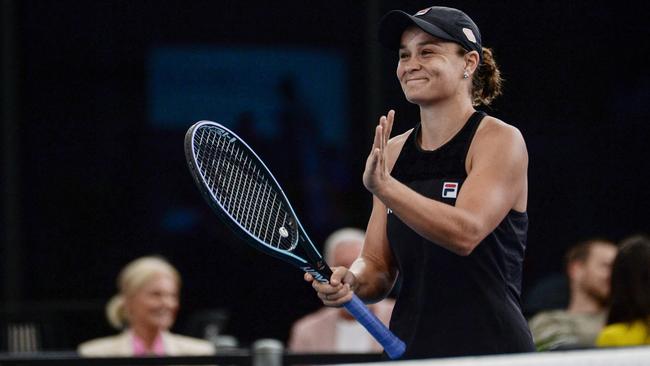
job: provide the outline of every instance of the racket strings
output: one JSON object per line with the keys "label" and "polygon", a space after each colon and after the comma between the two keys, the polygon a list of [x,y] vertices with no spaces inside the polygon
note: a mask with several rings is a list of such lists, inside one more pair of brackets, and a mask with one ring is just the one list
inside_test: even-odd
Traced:
{"label": "racket strings", "polygon": [[227,213],[231,216],[246,230],[265,244],[284,250],[293,250],[297,243],[297,229],[279,194],[275,184],[272,184],[264,169],[257,164],[258,159],[253,155],[241,144],[219,133],[213,128],[199,128],[195,134],[194,139],[194,149],[200,173],[204,180],[211,194]]}

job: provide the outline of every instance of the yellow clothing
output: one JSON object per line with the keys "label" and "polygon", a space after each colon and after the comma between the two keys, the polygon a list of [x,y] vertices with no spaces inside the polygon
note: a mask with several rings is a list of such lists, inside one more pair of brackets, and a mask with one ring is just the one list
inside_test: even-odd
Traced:
{"label": "yellow clothing", "polygon": [[641,345],[650,345],[650,336],[646,324],[640,320],[633,323],[616,323],[606,326],[600,333],[596,341],[596,345],[599,347],[634,346]]}

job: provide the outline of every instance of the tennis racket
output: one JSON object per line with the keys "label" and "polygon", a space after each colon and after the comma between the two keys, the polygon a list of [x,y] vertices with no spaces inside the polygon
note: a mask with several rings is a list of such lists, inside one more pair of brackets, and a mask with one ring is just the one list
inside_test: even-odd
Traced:
{"label": "tennis racket", "polygon": [[[185,153],[190,172],[205,199],[220,218],[237,234],[253,247],[289,263],[310,274],[319,282],[327,282],[333,273],[304,230],[279,184],[263,162],[249,146],[233,132],[218,123],[207,121],[199,121],[189,128],[185,137]],[[383,347],[388,356],[392,359],[399,358],[404,352],[406,345],[388,329],[369,310],[357,296],[353,295],[353,299],[343,306],[356,318]]]}

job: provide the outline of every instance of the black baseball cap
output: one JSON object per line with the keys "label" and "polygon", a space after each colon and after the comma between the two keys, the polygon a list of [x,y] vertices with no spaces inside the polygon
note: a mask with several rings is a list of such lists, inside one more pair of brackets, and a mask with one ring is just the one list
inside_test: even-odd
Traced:
{"label": "black baseball cap", "polygon": [[478,52],[480,58],[482,59],[482,47],[480,31],[476,25],[468,15],[458,9],[447,7],[434,6],[423,9],[412,15],[399,10],[393,10],[389,12],[381,19],[379,27],[379,40],[382,45],[393,50],[398,50],[400,46],[401,37],[404,30],[409,26],[414,25],[431,35],[438,38],[460,44],[463,48],[469,51],[474,50]]}

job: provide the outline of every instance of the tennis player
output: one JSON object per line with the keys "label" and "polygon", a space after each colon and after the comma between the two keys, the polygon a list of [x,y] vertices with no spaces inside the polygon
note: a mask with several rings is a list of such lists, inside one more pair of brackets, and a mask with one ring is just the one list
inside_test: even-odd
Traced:
{"label": "tennis player", "polygon": [[373,208],[362,253],[349,269],[342,267],[335,268],[330,284],[317,283],[308,273],[304,279],[310,281],[325,305],[340,306],[350,300],[353,292],[366,302],[374,302],[386,296],[400,276],[401,286],[390,324],[391,330],[407,344],[405,358],[422,358],[524,352],[534,350],[532,339],[520,306],[521,277],[528,223],[527,209],[527,150],[521,134],[515,127],[475,109],[476,104],[487,105],[502,92],[500,74],[490,49],[482,47],[480,30],[465,13],[453,8],[431,7],[412,15],[396,10],[385,15],[380,24],[379,41],[399,55],[396,73],[407,100],[419,106],[420,120],[412,130],[388,140],[396,113],[392,110],[380,118],[363,176],[364,185],[373,195]]}

